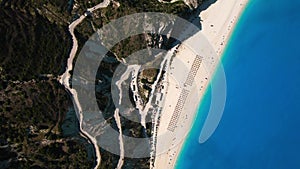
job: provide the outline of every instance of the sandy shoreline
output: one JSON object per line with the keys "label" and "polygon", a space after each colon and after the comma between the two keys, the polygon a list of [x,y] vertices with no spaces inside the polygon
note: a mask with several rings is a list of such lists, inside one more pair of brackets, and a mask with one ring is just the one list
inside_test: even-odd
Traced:
{"label": "sandy shoreline", "polygon": [[[176,161],[183,145],[185,140],[186,134],[184,131],[189,130],[193,124],[198,106],[204,94],[208,84],[223,53],[233,29],[236,24],[248,1],[249,0],[218,0],[201,13],[200,14],[202,28],[201,32],[207,39],[210,43],[213,49],[211,49],[217,53],[217,57],[212,57],[215,55],[210,55],[208,50],[204,51],[200,54],[206,57],[211,57],[212,59],[205,61],[212,67],[208,69],[202,64],[199,68],[199,70],[195,77],[195,84],[190,86],[186,87],[185,83],[181,84],[180,81],[184,81],[189,78],[188,76],[180,75],[182,71],[191,71],[195,65],[190,63],[195,61],[198,57],[197,53],[190,52],[189,45],[181,45],[178,50],[176,57],[178,61],[173,62],[170,67],[175,67],[170,71],[174,73],[175,81],[171,76],[168,86],[168,91],[172,91],[172,94],[166,95],[166,101],[160,121],[160,124],[157,135],[156,155],[153,168],[158,169],[164,168],[165,169],[171,169],[175,167]],[[177,111],[178,100],[182,100],[184,94],[184,101],[186,102],[180,103],[180,108],[181,114],[176,115],[174,123],[174,115]],[[192,36],[187,43],[195,43]],[[187,66],[185,70],[180,66],[183,65]],[[163,147],[170,147],[168,150],[164,150]],[[207,58],[203,58],[204,61]]]}
{"label": "sandy shoreline", "polygon": [[211,44],[215,49],[218,55],[221,57],[234,28],[240,16],[243,11],[249,0],[217,0],[215,3],[210,6],[207,10],[203,11],[200,13],[202,28],[201,32],[204,34],[211,43]]}

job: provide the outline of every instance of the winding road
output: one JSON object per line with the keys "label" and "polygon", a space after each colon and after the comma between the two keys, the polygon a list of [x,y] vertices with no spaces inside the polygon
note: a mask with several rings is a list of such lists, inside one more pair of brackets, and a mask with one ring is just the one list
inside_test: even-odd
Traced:
{"label": "winding road", "polygon": [[59,81],[69,92],[71,96],[72,101],[74,105],[76,113],[79,115],[79,123],[80,133],[89,140],[93,145],[95,150],[96,158],[96,164],[94,168],[97,169],[100,165],[101,161],[101,157],[99,148],[96,139],[88,133],[82,129],[82,118],[83,120],[82,113],[82,109],[80,104],[78,98],[76,90],[71,88],[70,85],[70,80],[71,76],[70,71],[74,70],[73,69],[73,62],[77,52],[78,48],[78,42],[74,33],[74,31],[77,25],[78,25],[86,18],[87,14],[87,13],[91,13],[96,10],[101,8],[105,8],[110,4],[111,0],[104,0],[104,1],[91,8],[87,9],[87,12],[74,21],[69,25],[69,31],[72,37],[73,44],[67,63],[66,71],[59,77]]}

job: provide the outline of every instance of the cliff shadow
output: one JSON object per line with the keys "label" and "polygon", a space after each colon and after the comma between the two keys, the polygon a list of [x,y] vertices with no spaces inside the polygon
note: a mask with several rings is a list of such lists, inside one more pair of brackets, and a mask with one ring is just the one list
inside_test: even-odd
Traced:
{"label": "cliff shadow", "polygon": [[183,27],[180,21],[179,22],[174,24],[175,29],[173,30],[172,35],[174,31],[175,33],[173,34],[178,34],[178,32],[181,32],[181,34],[184,34],[182,39],[178,40],[171,37],[168,41],[166,47],[168,49],[170,49],[177,45],[181,43],[198,32],[200,30],[202,30],[202,23],[201,25],[202,20],[200,17],[201,12],[206,10],[207,9],[218,0],[206,0],[200,5],[196,8],[192,10],[191,10],[182,16],[182,17],[197,27],[199,29],[194,29],[186,30],[188,29],[187,27]]}

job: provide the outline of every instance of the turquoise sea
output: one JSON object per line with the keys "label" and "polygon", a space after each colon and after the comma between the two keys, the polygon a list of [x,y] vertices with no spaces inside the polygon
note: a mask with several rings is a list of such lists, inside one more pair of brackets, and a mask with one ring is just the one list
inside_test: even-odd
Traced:
{"label": "turquoise sea", "polygon": [[199,144],[198,140],[202,126],[210,105],[210,88],[201,103],[195,124],[186,141],[176,166],[177,169],[300,169],[300,31],[300,0],[251,0],[240,19],[236,27],[227,47],[222,60],[226,75],[227,85],[227,98],[224,112],[220,123],[214,134],[203,144]]}

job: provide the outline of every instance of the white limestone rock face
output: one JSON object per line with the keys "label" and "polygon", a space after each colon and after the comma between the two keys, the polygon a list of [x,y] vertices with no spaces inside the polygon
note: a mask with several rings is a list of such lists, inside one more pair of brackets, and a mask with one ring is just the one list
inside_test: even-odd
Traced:
{"label": "white limestone rock face", "polygon": [[174,3],[180,1],[182,1],[188,6],[192,9],[194,9],[198,7],[199,5],[200,4],[204,1],[202,0],[173,0],[169,1],[165,0],[158,0],[159,2],[166,3]]}
{"label": "white limestone rock face", "polygon": [[201,5],[202,1],[203,0],[184,0],[185,4],[187,4],[190,8],[194,8],[194,9],[198,7],[200,3]]}

